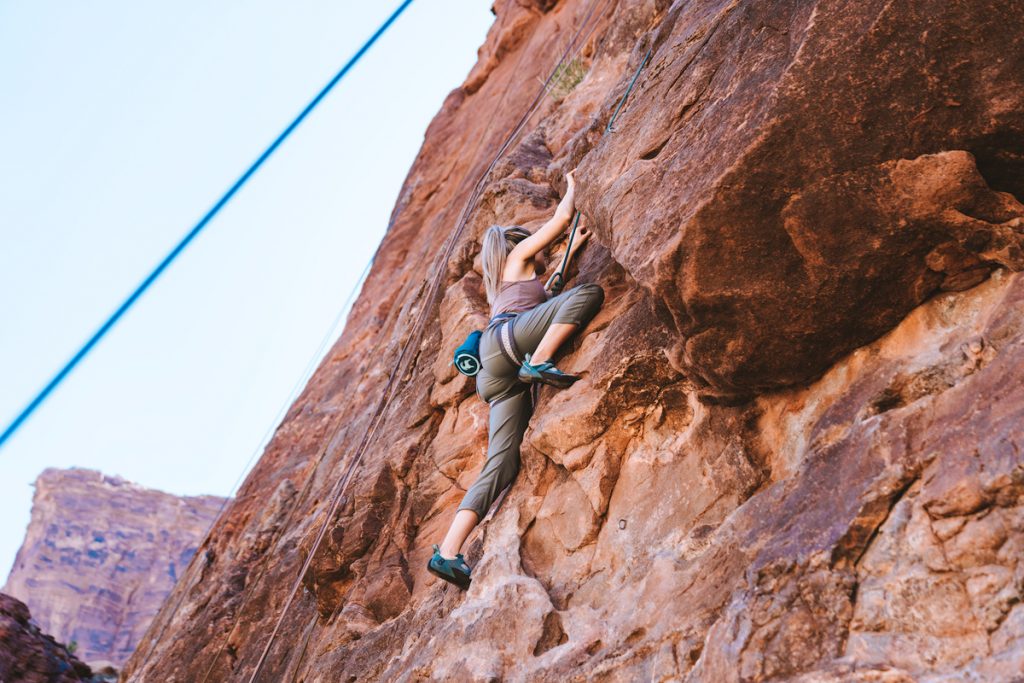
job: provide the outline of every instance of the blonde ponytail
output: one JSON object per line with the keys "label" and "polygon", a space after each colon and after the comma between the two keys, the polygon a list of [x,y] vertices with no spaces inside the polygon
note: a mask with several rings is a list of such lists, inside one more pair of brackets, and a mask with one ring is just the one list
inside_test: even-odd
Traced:
{"label": "blonde ponytail", "polygon": [[493,302],[498,293],[508,254],[519,242],[530,236],[530,232],[519,226],[506,226],[492,225],[486,230],[482,239],[481,258],[486,295],[489,303]]}

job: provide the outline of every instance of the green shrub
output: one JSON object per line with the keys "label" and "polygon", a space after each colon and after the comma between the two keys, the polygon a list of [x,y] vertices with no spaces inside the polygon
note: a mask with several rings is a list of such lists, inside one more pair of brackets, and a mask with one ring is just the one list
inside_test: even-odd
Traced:
{"label": "green shrub", "polygon": [[576,57],[560,64],[557,68],[549,83],[549,95],[558,103],[569,95],[587,74],[588,68],[580,57]]}

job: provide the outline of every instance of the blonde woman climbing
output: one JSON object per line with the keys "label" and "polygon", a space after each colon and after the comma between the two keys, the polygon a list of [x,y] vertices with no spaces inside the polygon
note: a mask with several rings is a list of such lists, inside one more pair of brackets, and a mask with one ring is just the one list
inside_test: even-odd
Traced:
{"label": "blonde woman climbing", "polygon": [[[538,277],[545,271],[544,250],[564,232],[575,212],[575,171],[566,174],[567,190],[552,218],[533,234],[519,226],[490,226],[483,235],[481,256],[484,282],[492,319],[479,338],[479,370],[476,376],[476,392],[489,406],[489,428],[487,458],[481,472],[466,493],[441,545],[434,544],[428,571],[464,589],[469,587],[471,570],[460,551],[465,540],[501,492],[515,480],[520,467],[520,445],[533,409],[531,384],[542,383],[561,388],[568,387],[579,377],[561,372],[551,360],[561,345],[595,316],[605,297],[600,286],[588,282],[554,296]],[[574,253],[586,243],[590,232],[580,227],[560,269],[565,270]]]}

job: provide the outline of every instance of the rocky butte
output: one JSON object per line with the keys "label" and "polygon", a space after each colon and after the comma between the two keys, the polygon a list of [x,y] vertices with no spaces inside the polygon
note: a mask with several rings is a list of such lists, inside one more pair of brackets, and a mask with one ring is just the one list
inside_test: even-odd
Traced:
{"label": "rocky butte", "polygon": [[[256,681],[302,681],[1011,681],[1024,669],[1024,276],[1024,4],[1014,0],[826,1],[820,0],[498,0],[494,23],[472,72],[449,96],[429,128],[346,330],[294,405],[206,546],[213,560],[192,563],[124,671],[126,681],[250,681],[280,619]],[[544,387],[525,438],[518,481],[463,548],[475,577],[465,593],[428,575],[424,565],[483,461],[488,413],[469,380],[448,366],[453,348],[486,320],[478,256],[480,235],[492,222],[540,226],[564,190],[564,173],[578,165],[578,203],[593,234],[568,285],[597,281],[608,295],[600,313],[561,356],[558,367],[585,376],[568,391]],[[490,166],[568,44],[587,73],[563,98],[547,96],[494,165]],[[360,461],[354,460],[400,358],[399,385]],[[483,172],[487,177],[448,259],[444,247]],[[336,514],[328,517],[335,489],[351,465],[353,476]],[[610,133],[605,129],[635,72],[650,54]]]}
{"label": "rocky butte", "polygon": [[36,479],[31,518],[25,539],[2,591],[24,602],[41,629],[67,645],[74,643],[76,656],[96,668],[119,667],[126,661],[198,547],[224,500],[213,496],[180,497],[135,485],[125,480],[84,469],[47,469]]}

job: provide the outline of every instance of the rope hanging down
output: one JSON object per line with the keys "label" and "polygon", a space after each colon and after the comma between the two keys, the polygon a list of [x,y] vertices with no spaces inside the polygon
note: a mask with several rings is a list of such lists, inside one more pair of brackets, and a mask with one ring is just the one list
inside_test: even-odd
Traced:
{"label": "rope hanging down", "polygon": [[478,180],[460,216],[456,229],[448,239],[441,257],[435,261],[426,302],[421,308],[407,340],[385,385],[385,389],[371,419],[371,425],[366,431],[344,473],[332,491],[332,500],[318,533],[294,582],[269,638],[263,649],[248,683],[255,683],[261,671],[304,577],[344,496],[351,475],[383,420],[383,416],[394,395],[392,391],[395,378],[405,375],[407,354],[414,341],[421,339],[426,317],[434,307],[450,257],[464,230],[470,214],[480,196],[487,177],[500,158],[514,142],[542,101],[558,69],[569,55],[597,7],[599,0],[593,0],[582,22],[560,59],[529,107]]}
{"label": "rope hanging down", "polygon": [[[222,503],[215,517],[208,525],[198,546],[199,551],[207,548],[214,529],[218,526],[228,506],[232,501],[243,479],[253,462],[263,449],[295,400],[311,377],[328,346],[334,338],[339,325],[365,280],[375,260],[375,255],[370,258],[323,337],[315,352],[311,356],[303,372],[293,386],[257,446],[253,451],[232,486],[229,494]],[[138,671],[141,673],[183,604],[190,589],[179,588],[177,597],[167,615],[158,613],[157,617],[162,623],[156,636],[151,639],[146,653],[142,658]],[[191,563],[182,576],[183,581],[190,576]]]}
{"label": "rope hanging down", "polygon": [[[305,482],[302,490],[296,498],[296,503],[292,505],[286,518],[274,540],[269,544],[268,548],[273,548],[277,543],[284,529],[289,528],[293,512],[298,509],[298,501],[304,500],[309,491],[314,478],[327,456],[331,453],[331,449],[344,423],[339,423],[339,427],[333,429],[330,438],[326,439],[326,446],[320,450],[315,464]],[[224,651],[231,635],[238,626],[238,617],[244,610],[257,586],[265,573],[269,560],[272,556],[272,552],[268,550],[259,566],[259,570],[252,581],[248,582],[248,586],[237,612],[231,628],[211,662],[201,682],[206,683],[213,671],[220,656]],[[475,158],[492,127],[493,119],[488,122],[484,135],[478,139],[471,158]],[[506,88],[497,110],[501,110],[510,88]]]}
{"label": "rope hanging down", "polygon": [[0,434],[0,449],[30,416],[99,342],[118,322],[122,317],[255,173],[365,54],[370,48],[414,0],[404,0],[401,4],[300,113],[199,221],[136,288],[113,313]]}
{"label": "rope hanging down", "polygon": [[[550,277],[544,287],[557,295],[563,290],[565,283],[565,272],[570,256],[580,217],[580,211],[576,210],[565,253],[558,268]],[[613,124],[635,84],[642,70],[652,54],[653,46],[646,53],[612,115],[605,129],[605,133],[615,132]]]}
{"label": "rope hanging down", "polygon": [[581,214],[579,210],[576,210],[572,227],[570,232],[567,246],[561,262],[556,270],[549,278],[544,287],[556,295],[563,290],[565,283],[564,273],[567,267],[571,252],[574,239]]}

